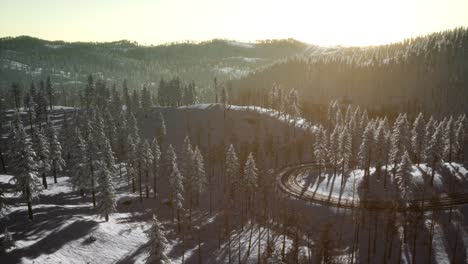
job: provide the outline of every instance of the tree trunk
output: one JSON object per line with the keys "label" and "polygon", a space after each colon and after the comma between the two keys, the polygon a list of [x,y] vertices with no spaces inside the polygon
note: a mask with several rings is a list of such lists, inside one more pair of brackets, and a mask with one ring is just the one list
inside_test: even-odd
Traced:
{"label": "tree trunk", "polygon": [[138,178],[138,183],[140,202],[144,201],[143,200],[142,183],[142,176],[141,167],[141,163],[139,160],[138,168],[138,172],[139,176],[138,174],[139,180]]}
{"label": "tree trunk", "polygon": [[34,217],[33,216],[32,206],[31,197],[31,193],[29,187],[27,187],[26,190],[26,195],[28,210],[28,216],[31,221],[32,221]]}
{"label": "tree trunk", "polygon": [[53,161],[53,169],[54,183],[57,183],[57,173],[55,163],[57,162]]}
{"label": "tree trunk", "polygon": [[109,220],[109,215],[107,212],[105,215],[105,221],[108,222]]}
{"label": "tree trunk", "polygon": [[46,176],[45,172],[43,172],[42,175],[42,182],[45,189],[49,188],[48,187]]}

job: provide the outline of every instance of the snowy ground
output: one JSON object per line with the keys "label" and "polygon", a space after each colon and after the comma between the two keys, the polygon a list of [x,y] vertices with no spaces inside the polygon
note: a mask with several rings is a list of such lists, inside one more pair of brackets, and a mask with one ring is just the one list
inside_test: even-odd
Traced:
{"label": "snowy ground", "polygon": [[[182,247],[185,247],[185,263],[198,263],[198,233],[194,230],[185,232],[185,245],[176,233],[176,226],[170,221],[170,211],[168,207],[160,203],[159,199],[149,199],[140,204],[138,195],[128,195],[126,179],[115,178],[119,199],[118,212],[112,215],[110,221],[106,222],[98,216],[93,208],[89,197],[81,198],[77,192],[73,191],[68,177],[59,177],[57,184],[53,184],[52,176],[48,178],[49,189],[43,191],[39,198],[34,203],[33,207],[35,219],[31,222],[27,218],[27,209],[26,205],[10,183],[11,175],[0,175],[0,185],[7,189],[6,201],[10,206],[1,221],[2,230],[7,226],[17,246],[5,252],[0,253],[0,263],[143,263],[146,256],[145,250],[147,249],[145,232],[150,226],[150,220],[153,212],[157,212],[161,218],[166,230],[170,246],[167,253],[175,263],[182,263]],[[201,228],[201,251],[203,263],[214,263],[227,262],[228,253],[227,246],[227,239],[223,239],[218,250],[218,241],[216,229],[219,225],[217,216],[200,215],[196,221]],[[238,253],[239,233],[241,241],[241,257],[244,263],[256,263],[257,259],[258,239],[258,225],[253,225],[252,242],[249,256],[247,256],[248,241],[250,236],[250,228],[247,224],[244,231],[236,230],[231,233],[232,260],[238,260]],[[267,233],[265,228],[261,228],[260,232],[262,237],[261,246],[264,250],[266,245]],[[282,241],[276,232],[270,231],[270,238],[280,245]],[[290,245],[289,238],[286,245]]]}
{"label": "snowy ground", "polygon": [[[319,178],[317,169],[301,169],[296,177],[298,183],[310,192],[326,196],[330,196],[338,200],[337,198],[353,200],[351,199],[359,200],[358,186],[362,184],[364,173],[362,169],[357,169],[350,171],[345,175],[344,186],[341,186],[342,179],[342,175],[339,171],[335,177],[332,169],[327,169]],[[435,174],[433,192],[426,191],[424,198],[438,197],[442,195],[453,194],[462,194],[467,192],[468,170],[460,164],[456,163],[445,163],[441,172],[437,171]],[[384,187],[384,171],[381,172],[380,178],[376,175],[375,168],[371,168],[370,193],[370,197],[374,198],[394,200],[396,195],[390,170],[388,173],[386,187]],[[422,186],[424,181],[428,181],[430,177],[430,169],[424,163],[418,166],[414,165],[412,172],[412,179],[414,183],[413,188],[413,199],[423,198]]]}

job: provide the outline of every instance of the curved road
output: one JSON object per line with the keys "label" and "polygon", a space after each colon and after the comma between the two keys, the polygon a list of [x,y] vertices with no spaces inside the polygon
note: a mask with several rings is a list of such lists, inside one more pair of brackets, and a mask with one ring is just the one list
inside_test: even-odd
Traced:
{"label": "curved road", "polygon": [[289,196],[309,202],[340,208],[350,209],[359,207],[370,210],[384,210],[395,209],[399,211],[428,211],[445,210],[457,206],[468,204],[468,193],[459,194],[455,194],[447,196],[442,196],[438,198],[409,200],[406,204],[397,202],[392,200],[369,200],[361,201],[344,198],[339,199],[335,196],[331,196],[315,193],[309,190],[303,191],[303,186],[298,183],[298,179],[299,173],[294,173],[304,169],[315,168],[315,164],[311,163],[305,163],[303,164],[289,165],[280,170],[277,174],[277,180],[279,189]]}

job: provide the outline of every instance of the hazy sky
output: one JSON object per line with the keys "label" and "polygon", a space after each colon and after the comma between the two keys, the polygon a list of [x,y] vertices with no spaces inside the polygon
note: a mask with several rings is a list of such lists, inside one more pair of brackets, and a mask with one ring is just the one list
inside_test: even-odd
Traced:
{"label": "hazy sky", "polygon": [[290,37],[310,43],[322,45],[372,45],[398,41],[411,36],[416,36],[461,26],[468,26],[468,0],[324,0],[320,1],[314,0],[184,0],[11,0],[0,0],[0,37],[26,35],[52,40],[81,41],[112,41],[124,39],[135,40],[142,44],[156,44],[188,40],[201,41],[216,38],[223,38],[244,41],[253,41],[261,39],[284,38]]}

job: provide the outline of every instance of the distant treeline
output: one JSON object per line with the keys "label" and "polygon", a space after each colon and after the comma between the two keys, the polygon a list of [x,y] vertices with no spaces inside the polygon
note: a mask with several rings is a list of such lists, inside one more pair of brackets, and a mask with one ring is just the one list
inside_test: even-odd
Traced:
{"label": "distant treeline", "polygon": [[103,107],[113,105],[120,107],[124,105],[131,110],[137,111],[141,109],[146,110],[153,105],[170,106],[190,105],[199,102],[198,88],[196,86],[194,81],[186,82],[181,81],[178,77],[168,80],[161,79],[158,87],[154,86],[149,87],[145,85],[141,88],[130,89],[125,79],[121,85],[114,84],[110,85],[104,80],[95,78],[89,74],[86,84],[78,89],[63,89],[57,90],[53,85],[49,76],[46,81],[40,80],[31,82],[29,86],[24,87],[19,83],[13,82],[9,88],[0,90],[0,95],[2,111],[6,109],[35,108],[36,114],[46,116],[47,109],[52,110],[52,105],[70,106],[74,106],[88,109],[95,106]]}
{"label": "distant treeline", "polygon": [[328,101],[339,98],[343,102],[363,106],[376,115],[387,115],[395,117],[398,112],[407,112],[413,116],[420,112],[444,115],[468,111],[468,28],[457,28],[457,29],[406,40],[402,42],[381,46],[361,48],[339,48],[311,57],[297,57],[282,61],[254,72],[242,79],[230,81],[227,86],[232,93],[231,100],[234,104],[252,104],[264,106],[268,104],[268,95],[274,86],[278,86],[284,90],[295,89],[299,92],[300,108],[306,117],[323,116]]}

